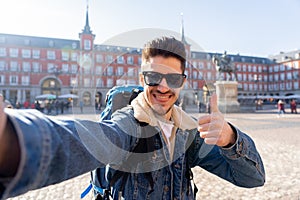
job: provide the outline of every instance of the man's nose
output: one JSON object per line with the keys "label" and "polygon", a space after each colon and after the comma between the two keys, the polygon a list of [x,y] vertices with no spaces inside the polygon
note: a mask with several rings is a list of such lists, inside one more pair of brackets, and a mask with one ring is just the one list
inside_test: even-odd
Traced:
{"label": "man's nose", "polygon": [[170,89],[165,78],[163,78],[159,85],[157,87],[158,90],[163,93],[169,91]]}

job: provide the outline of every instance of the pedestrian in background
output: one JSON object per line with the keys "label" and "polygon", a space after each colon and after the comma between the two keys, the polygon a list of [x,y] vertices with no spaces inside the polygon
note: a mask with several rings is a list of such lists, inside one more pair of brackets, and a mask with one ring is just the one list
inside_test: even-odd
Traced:
{"label": "pedestrian in background", "polygon": [[284,116],[285,112],[285,103],[281,100],[279,100],[277,104],[278,112],[278,117],[283,116]]}

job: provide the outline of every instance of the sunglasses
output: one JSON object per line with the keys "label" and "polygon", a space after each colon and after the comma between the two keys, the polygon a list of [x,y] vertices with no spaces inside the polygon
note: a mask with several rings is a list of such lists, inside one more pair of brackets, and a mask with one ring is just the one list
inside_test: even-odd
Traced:
{"label": "sunglasses", "polygon": [[161,82],[164,77],[168,85],[168,87],[173,88],[180,88],[184,82],[186,75],[184,74],[173,73],[163,74],[157,72],[149,71],[145,71],[141,73],[145,76],[144,77],[145,83],[149,86],[158,86]]}

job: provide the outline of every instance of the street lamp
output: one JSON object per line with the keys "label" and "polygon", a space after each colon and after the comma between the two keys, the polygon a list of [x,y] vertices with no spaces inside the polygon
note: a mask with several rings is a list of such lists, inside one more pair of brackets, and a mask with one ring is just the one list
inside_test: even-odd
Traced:
{"label": "street lamp", "polygon": [[256,110],[258,110],[258,106],[259,102],[258,97],[259,85],[260,77],[259,79],[258,75],[255,74],[253,79],[256,84],[256,99],[255,97]]}
{"label": "street lamp", "polygon": [[55,77],[54,86],[55,93],[56,99],[57,101],[58,97],[58,89],[57,84],[58,80],[58,76],[62,73],[61,70],[58,69],[56,65],[54,68],[53,66],[53,72],[52,72]]}

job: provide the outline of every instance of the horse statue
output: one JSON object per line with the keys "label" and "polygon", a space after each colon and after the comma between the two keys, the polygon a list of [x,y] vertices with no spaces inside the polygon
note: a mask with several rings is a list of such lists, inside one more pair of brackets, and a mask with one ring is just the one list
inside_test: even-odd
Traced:
{"label": "horse statue", "polygon": [[217,79],[220,80],[224,80],[224,78],[222,75],[223,72],[227,73],[226,80],[229,81],[235,81],[236,79],[236,69],[234,65],[230,62],[230,59],[226,52],[226,50],[222,56],[220,56],[214,55],[212,58],[212,62],[213,62],[215,66],[217,71],[218,71],[218,75]]}

